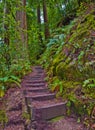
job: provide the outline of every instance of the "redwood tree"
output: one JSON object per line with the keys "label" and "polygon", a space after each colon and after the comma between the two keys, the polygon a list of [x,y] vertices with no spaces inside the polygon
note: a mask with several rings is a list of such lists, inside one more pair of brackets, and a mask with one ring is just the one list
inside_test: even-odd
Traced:
{"label": "redwood tree", "polygon": [[49,30],[48,21],[47,8],[46,0],[43,0],[43,12],[44,18],[45,30],[45,39],[49,38],[50,34]]}
{"label": "redwood tree", "polygon": [[20,4],[17,5],[18,9],[16,16],[17,23],[19,24],[18,27],[18,29],[20,33],[20,37],[22,50],[20,51],[22,51],[21,56],[21,58],[28,58],[27,45],[27,25],[26,12],[25,8],[26,4],[26,0],[21,0]]}
{"label": "redwood tree", "polygon": [[42,42],[41,29],[41,13],[40,2],[37,7],[37,20],[39,31],[38,37],[40,38],[38,38],[40,43],[42,44],[43,40]]}
{"label": "redwood tree", "polygon": [[9,70],[11,62],[10,59],[9,46],[10,41],[9,28],[9,23],[8,16],[10,13],[10,6],[8,2],[6,0],[4,3],[4,18],[3,16],[4,20],[3,18],[4,24],[3,22],[4,26],[4,31],[5,29],[4,38],[4,43],[6,46],[6,50],[4,56],[6,60],[6,64]]}

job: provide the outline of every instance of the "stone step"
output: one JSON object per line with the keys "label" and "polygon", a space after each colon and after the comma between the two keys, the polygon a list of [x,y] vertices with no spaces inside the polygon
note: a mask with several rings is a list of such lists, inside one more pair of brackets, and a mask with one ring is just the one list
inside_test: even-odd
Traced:
{"label": "stone step", "polygon": [[42,80],[26,80],[27,85],[29,82],[29,84],[38,83],[46,83],[46,81]]}
{"label": "stone step", "polygon": [[35,66],[34,69],[38,70],[42,70],[44,69],[40,66]]}
{"label": "stone step", "polygon": [[27,80],[35,82],[38,81],[44,81],[43,77],[39,77],[41,78],[27,78],[26,81],[29,81]]}
{"label": "stone step", "polygon": [[30,78],[30,80],[35,80],[33,81],[38,80],[42,80],[44,78],[42,77],[32,77],[34,78]]}
{"label": "stone step", "polygon": [[30,77],[32,78],[30,79],[40,78],[43,76],[41,75],[37,76]]}
{"label": "stone step", "polygon": [[25,98],[27,98],[27,100],[31,101],[35,100],[39,101],[43,101],[53,99],[57,96],[56,95],[55,93],[47,93],[43,94],[41,93],[37,95],[32,95],[32,93],[28,94],[26,92]]}
{"label": "stone step", "polygon": [[44,83],[38,83],[40,84],[36,83],[31,84],[33,83],[26,83],[26,88],[27,86],[30,87],[43,87],[48,86]]}
{"label": "stone step", "polygon": [[37,73],[40,74],[44,73],[44,71],[42,70],[37,70]]}
{"label": "stone step", "polygon": [[35,72],[38,73],[44,73],[44,70],[42,69],[36,69]]}
{"label": "stone step", "polygon": [[31,116],[31,120],[48,120],[56,117],[61,116],[66,114],[67,106],[66,108],[67,101],[63,102],[61,102],[53,104],[48,104],[44,106],[42,105],[43,106],[38,108],[37,106],[37,108],[32,106],[33,105],[29,105],[30,112],[32,113]]}
{"label": "stone step", "polygon": [[31,92],[47,92],[48,90],[48,88],[38,87],[40,88],[36,87],[27,87],[23,88],[23,90]]}
{"label": "stone step", "polygon": [[35,88],[39,88],[37,89],[43,88],[47,88],[47,86],[39,86],[35,87],[29,86],[25,84],[25,85],[24,89],[27,90],[25,89]]}
{"label": "stone step", "polygon": [[39,86],[40,85],[41,86],[42,84],[42,86],[46,84],[47,83],[37,83],[33,82],[35,83],[26,83],[29,85]]}
{"label": "stone step", "polygon": [[[50,91],[42,92],[41,91],[35,92],[28,91],[24,90],[26,91],[26,95],[34,97],[39,96],[45,96],[43,95],[47,96],[57,94],[55,93],[51,93]],[[38,100],[39,100],[39,99],[38,98]]]}

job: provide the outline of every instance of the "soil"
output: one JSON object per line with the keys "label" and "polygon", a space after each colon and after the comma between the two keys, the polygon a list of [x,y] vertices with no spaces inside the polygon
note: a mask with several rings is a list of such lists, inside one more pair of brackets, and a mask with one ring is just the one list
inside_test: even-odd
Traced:
{"label": "soil", "polygon": [[51,124],[52,128],[52,130],[86,130],[88,129],[84,127],[82,123],[77,123],[77,119],[73,117],[64,117],[64,118],[56,122]]}
{"label": "soil", "polygon": [[[20,88],[16,87],[14,88],[10,88],[7,92],[3,99],[2,98],[2,102],[0,102],[0,110],[4,109],[6,112],[8,118],[8,122],[3,125],[4,126],[0,125],[0,130],[91,130],[87,128],[86,128],[82,122],[78,123],[77,121],[78,119],[79,118],[74,115],[72,116],[67,117],[69,116],[62,117],[62,118],[58,120],[53,122],[54,121],[40,121],[42,120],[33,121],[31,124],[31,121],[23,116],[26,111],[26,106],[25,104],[23,91],[25,86],[25,81],[23,80],[28,80],[31,75],[35,77],[35,72],[34,74],[33,72],[28,75],[26,75],[22,80],[22,84],[21,82],[22,87]],[[36,102],[37,104],[34,103],[35,106],[39,106],[38,102]],[[46,101],[42,102],[45,104],[39,104],[42,105],[46,104],[46,103]],[[55,99],[54,102],[57,102],[57,99]],[[53,101],[48,101],[51,102]],[[44,74],[43,76],[45,76]],[[93,130],[95,130],[94,128]]]}
{"label": "soil", "polygon": [[[5,125],[1,128],[0,129],[1,130],[26,130],[24,129],[25,125],[24,127],[25,120],[22,115],[23,113],[23,95],[21,90],[22,89],[17,87],[15,88],[10,88],[7,92],[2,101],[3,103],[3,108],[6,112],[8,120],[8,122],[4,124]],[[0,109],[2,109],[1,106]]]}

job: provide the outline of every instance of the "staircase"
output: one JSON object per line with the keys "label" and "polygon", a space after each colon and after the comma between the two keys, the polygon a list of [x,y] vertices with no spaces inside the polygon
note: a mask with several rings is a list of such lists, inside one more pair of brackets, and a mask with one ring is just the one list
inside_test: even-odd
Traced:
{"label": "staircase", "polygon": [[33,72],[30,75],[25,77],[24,80],[23,92],[24,94],[25,100],[27,107],[28,112],[31,114],[31,119],[32,123],[34,121],[45,121],[49,120],[58,116],[62,116],[62,115],[66,114],[66,103],[68,103],[61,98],[56,99],[58,98],[56,98],[56,93],[49,92],[51,91],[48,89],[48,85],[46,81],[45,80],[46,75],[45,74],[44,69],[43,69],[39,66],[37,66],[32,68]]}

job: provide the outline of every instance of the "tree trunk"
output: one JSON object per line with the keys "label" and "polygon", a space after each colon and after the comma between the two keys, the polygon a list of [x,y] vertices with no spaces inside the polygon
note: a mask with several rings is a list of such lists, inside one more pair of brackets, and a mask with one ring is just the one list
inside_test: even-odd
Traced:
{"label": "tree trunk", "polygon": [[37,14],[38,24],[41,24],[41,20],[40,15],[41,17],[40,7],[40,3],[37,8]]}
{"label": "tree trunk", "polygon": [[4,38],[4,43],[8,45],[9,47],[9,32],[8,34],[9,26],[9,21],[7,20],[7,16],[9,13],[9,7],[7,6],[9,6],[8,2],[5,2],[4,5],[4,27],[5,31]]}
{"label": "tree trunk", "polygon": [[8,2],[5,2],[4,11],[4,20],[5,18],[4,23],[4,31],[5,29],[4,38],[4,44],[6,44],[6,49],[5,47],[6,51],[4,55],[6,60],[6,64],[9,70],[11,63],[11,62],[9,50],[10,37],[9,32],[9,21],[6,22],[7,16],[10,12],[9,10],[9,6]]}
{"label": "tree trunk", "polygon": [[46,0],[43,0],[43,14],[44,18],[45,30],[45,39],[48,39],[50,35],[49,29],[48,22],[47,9]]}
{"label": "tree trunk", "polygon": [[40,3],[37,8],[37,21],[39,29],[38,36],[39,41],[42,45],[43,39],[42,41],[41,30],[41,20],[40,15],[41,17],[40,7]]}
{"label": "tree trunk", "polygon": [[[18,10],[16,15],[16,19],[19,24],[18,29],[20,33],[21,47],[19,44],[20,49],[23,49],[19,51],[22,51],[20,52],[21,54],[21,58],[26,59],[24,58],[28,58],[28,55],[27,48],[28,50],[27,45],[27,22],[25,8],[26,4],[26,0],[21,0],[21,5],[18,5],[17,5],[19,10]],[[20,6],[22,7],[20,10]]]}

